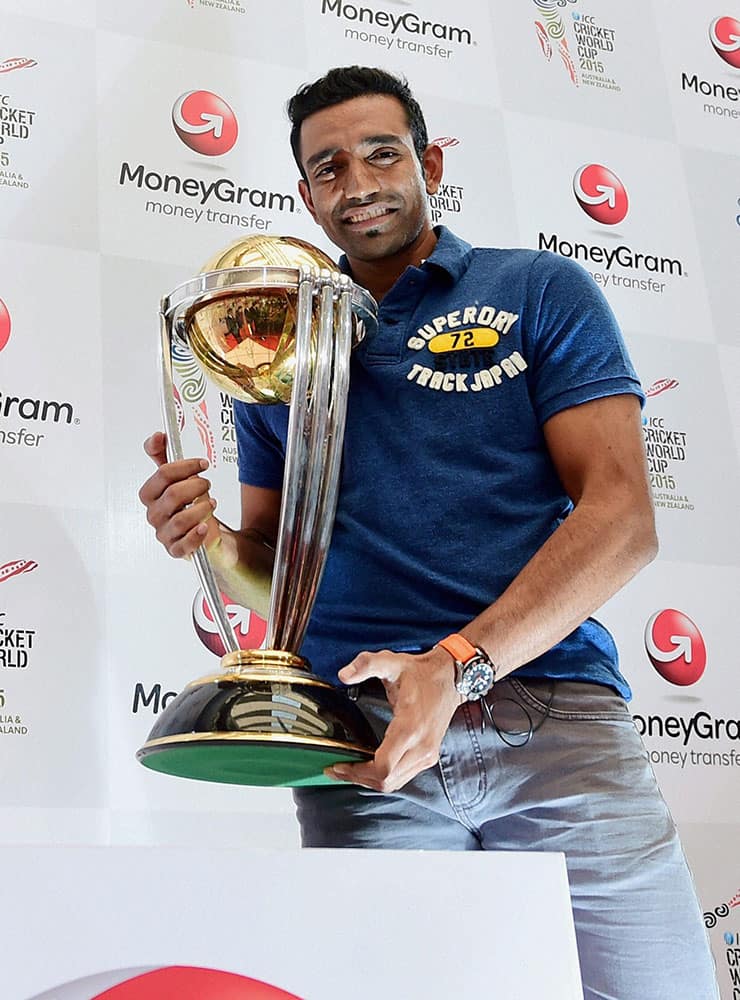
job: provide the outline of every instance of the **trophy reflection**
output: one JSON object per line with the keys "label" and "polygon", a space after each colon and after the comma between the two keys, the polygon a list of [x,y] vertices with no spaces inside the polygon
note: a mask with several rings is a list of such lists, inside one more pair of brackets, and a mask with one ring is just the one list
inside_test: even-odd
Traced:
{"label": "trophy reflection", "polygon": [[296,238],[255,236],[242,239],[208,261],[199,275],[179,286],[160,304],[162,398],[170,461],[183,458],[175,399],[173,358],[188,350],[208,379],[231,397],[249,403],[288,404],[289,414],[279,528],[273,568],[265,649],[241,650],[222,601],[216,574],[203,545],[192,559],[225,650],[220,671],[189,683],[159,716],[137,759],[153,770],[185,777],[238,784],[293,786],[329,783],[322,770],[333,763],[371,759],[378,743],[366,719],[345,693],[311,673],[309,664],[299,654],[324,567],[336,507],[352,347],[376,328],[377,305],[369,294],[336,271],[334,263],[318,249]]}

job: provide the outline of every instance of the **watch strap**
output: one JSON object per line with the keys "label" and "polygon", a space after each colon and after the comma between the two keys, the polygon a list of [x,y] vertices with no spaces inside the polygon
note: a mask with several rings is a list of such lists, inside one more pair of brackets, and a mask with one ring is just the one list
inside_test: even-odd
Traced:
{"label": "watch strap", "polygon": [[464,637],[457,633],[453,633],[443,639],[438,641],[437,645],[445,649],[453,658],[457,662],[464,664],[479,653],[478,649],[474,646]]}

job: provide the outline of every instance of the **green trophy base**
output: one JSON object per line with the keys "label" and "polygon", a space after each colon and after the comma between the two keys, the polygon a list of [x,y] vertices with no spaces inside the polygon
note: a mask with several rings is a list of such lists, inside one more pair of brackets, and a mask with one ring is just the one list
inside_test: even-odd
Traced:
{"label": "green trophy base", "polygon": [[286,667],[286,654],[279,651],[245,651],[224,657],[225,672],[205,677],[189,684],[160,714],[144,746],[137,752],[137,760],[150,769],[175,776],[215,782],[257,786],[294,787],[331,784],[333,780],[324,776],[324,769],[336,763],[370,760],[379,744],[369,724],[356,705],[343,692],[308,672],[293,655]]}
{"label": "green trophy base", "polygon": [[139,758],[146,767],[170,775],[220,783],[280,787],[299,787],[337,784],[323,773],[324,769],[340,762],[354,762],[368,760],[367,755],[356,752],[258,742],[226,742],[215,738],[209,741],[183,742],[143,750]]}

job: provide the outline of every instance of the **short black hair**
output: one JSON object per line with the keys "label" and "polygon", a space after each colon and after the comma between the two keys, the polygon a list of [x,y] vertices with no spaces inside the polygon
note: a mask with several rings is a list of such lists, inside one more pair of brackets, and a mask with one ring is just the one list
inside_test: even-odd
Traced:
{"label": "short black hair", "polygon": [[292,125],[290,140],[294,157],[304,180],[308,180],[300,158],[300,131],[303,120],[321,110],[361,96],[377,94],[395,97],[403,105],[417,157],[421,163],[428,141],[427,126],[420,106],[414,97],[405,78],[398,77],[380,68],[351,66],[333,68],[314,83],[303,85],[287,103],[287,112]]}

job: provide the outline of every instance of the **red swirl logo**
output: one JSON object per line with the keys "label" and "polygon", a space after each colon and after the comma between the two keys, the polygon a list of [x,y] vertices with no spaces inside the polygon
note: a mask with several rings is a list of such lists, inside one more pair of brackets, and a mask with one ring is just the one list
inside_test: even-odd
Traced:
{"label": "red swirl logo", "polygon": [[11,329],[11,319],[10,314],[5,304],[1,298],[0,300],[0,350],[1,352],[6,345],[10,337]]}
{"label": "red swirl logo", "polygon": [[722,16],[714,19],[710,24],[709,35],[711,43],[716,52],[723,60],[736,69],[740,69],[740,20],[729,16]]}
{"label": "red swirl logo", "polygon": [[[222,593],[221,597],[228,618],[231,624],[240,649],[258,649],[266,637],[267,622],[253,611],[240,605],[233,603],[229,597]],[[224,656],[226,651],[203,590],[199,588],[194,599],[192,609],[193,624],[198,637],[208,650],[218,656]]]}
{"label": "red swirl logo", "polygon": [[673,609],[665,609],[652,615],[646,625],[644,638],[647,655],[656,671],[668,682],[678,686],[688,686],[697,682],[703,674],[706,666],[707,658],[705,642],[697,625],[683,612]]}
{"label": "red swirl logo", "polygon": [[263,982],[233,973],[194,967],[173,966],[151,969],[125,969],[94,975],[70,982],[37,996],[34,1000],[163,1000],[170,997],[179,1000],[301,1000],[297,996]]}
{"label": "red swirl logo", "polygon": [[573,190],[577,201],[584,212],[597,222],[607,225],[618,225],[626,216],[630,205],[626,189],[615,173],[601,164],[592,163],[580,167],[576,172],[573,179]]}
{"label": "red swirl logo", "polygon": [[172,109],[172,122],[177,134],[184,144],[197,153],[208,156],[220,156],[232,149],[238,137],[238,124],[235,113],[224,99],[212,92],[202,90],[188,92],[177,98]]}

